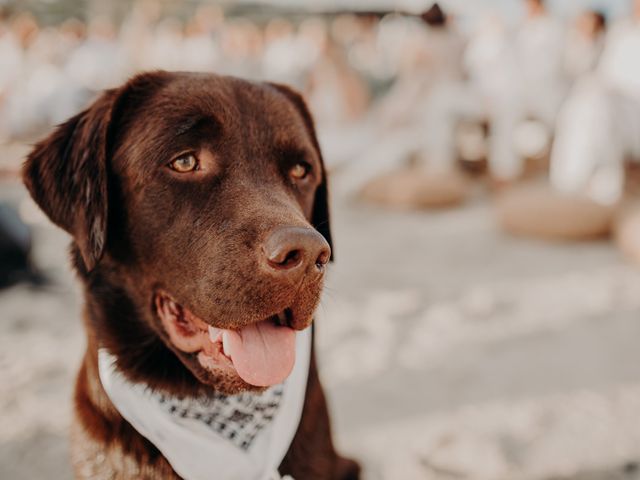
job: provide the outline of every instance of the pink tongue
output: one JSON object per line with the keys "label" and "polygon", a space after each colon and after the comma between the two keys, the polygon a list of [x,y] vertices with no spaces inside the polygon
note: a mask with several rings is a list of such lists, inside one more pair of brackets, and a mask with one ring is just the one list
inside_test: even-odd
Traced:
{"label": "pink tongue", "polygon": [[270,386],[283,382],[291,372],[295,361],[295,331],[287,327],[276,326],[273,322],[267,320],[250,325],[238,330],[224,330],[223,335],[226,353],[230,357],[239,376],[246,382],[255,386]]}

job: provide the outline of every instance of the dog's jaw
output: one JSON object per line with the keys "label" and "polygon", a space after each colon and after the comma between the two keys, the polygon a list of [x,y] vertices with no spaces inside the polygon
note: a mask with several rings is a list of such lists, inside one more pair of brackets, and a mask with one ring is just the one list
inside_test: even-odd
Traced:
{"label": "dog's jaw", "polygon": [[295,360],[295,331],[286,324],[287,316],[284,311],[260,321],[252,322],[238,328],[226,328],[206,322],[178,303],[166,291],[154,294],[155,314],[159,317],[160,323],[174,347],[184,353],[194,355],[199,365],[213,375],[222,375],[239,380],[254,387],[266,387],[284,382],[292,370]]}

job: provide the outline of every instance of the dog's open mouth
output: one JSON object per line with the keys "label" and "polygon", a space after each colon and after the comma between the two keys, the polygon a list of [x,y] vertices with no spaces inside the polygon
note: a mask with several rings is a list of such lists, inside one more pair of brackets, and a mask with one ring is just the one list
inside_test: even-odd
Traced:
{"label": "dog's open mouth", "polygon": [[198,361],[202,367],[213,373],[234,373],[247,383],[254,386],[263,387],[274,385],[283,382],[292,371],[295,360],[296,331],[288,326],[290,314],[288,309],[264,320],[247,325],[237,329],[227,329],[215,327],[202,320],[172,299],[168,294],[158,292],[155,296],[155,305],[162,324],[174,346],[183,352],[196,354]]}

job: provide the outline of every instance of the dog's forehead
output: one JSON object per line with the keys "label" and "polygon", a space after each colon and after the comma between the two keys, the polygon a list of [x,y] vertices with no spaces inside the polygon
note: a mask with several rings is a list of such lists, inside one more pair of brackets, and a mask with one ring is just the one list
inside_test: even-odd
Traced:
{"label": "dog's forehead", "polygon": [[155,90],[148,89],[130,103],[115,121],[111,161],[114,172],[125,175],[136,185],[142,185],[151,172],[170,161],[172,157],[191,149],[207,145],[226,163],[249,165],[256,172],[264,172],[264,167],[274,160],[290,158],[294,155],[321,163],[311,126],[306,122],[303,111],[284,93],[286,89],[270,84],[250,82],[232,77],[194,73],[171,73],[167,82]]}
{"label": "dog's forehead", "polygon": [[160,120],[159,128],[167,132],[188,124],[190,119],[197,117],[208,117],[218,124],[225,134],[240,134],[245,141],[255,140],[260,142],[287,143],[298,140],[305,142],[310,140],[303,118],[292,102],[273,85],[251,82],[241,79],[210,74],[184,74],[178,76],[156,95],[152,102],[150,114]]}

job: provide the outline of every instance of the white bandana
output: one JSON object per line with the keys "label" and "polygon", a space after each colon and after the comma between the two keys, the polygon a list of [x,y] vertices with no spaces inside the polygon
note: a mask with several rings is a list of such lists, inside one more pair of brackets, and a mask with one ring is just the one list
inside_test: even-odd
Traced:
{"label": "white bandana", "polygon": [[187,480],[209,480],[213,477],[228,480],[270,480],[280,478],[278,468],[289,448],[298,427],[304,402],[311,351],[311,328],[296,333],[296,361],[292,372],[284,383],[270,387],[262,393],[245,393],[227,396],[219,394],[206,398],[176,398],[153,392],[143,384],[131,383],[115,369],[115,358],[104,349],[99,349],[99,376],[106,393],[120,414],[142,435],[158,448],[177,474]]}

